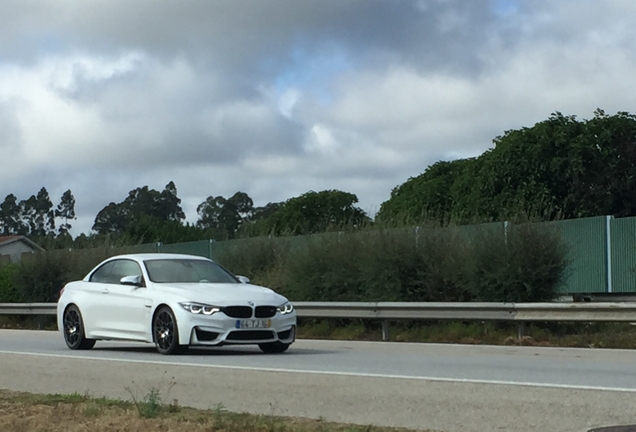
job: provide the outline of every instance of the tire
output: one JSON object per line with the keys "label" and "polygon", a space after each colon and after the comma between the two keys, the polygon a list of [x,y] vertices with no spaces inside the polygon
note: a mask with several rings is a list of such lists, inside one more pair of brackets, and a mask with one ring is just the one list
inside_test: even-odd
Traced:
{"label": "tire", "polygon": [[289,348],[291,344],[287,344],[280,342],[273,342],[271,343],[265,343],[259,344],[259,348],[266,354],[276,354],[285,352]]}
{"label": "tire", "polygon": [[63,322],[63,332],[65,341],[68,347],[73,350],[88,350],[94,347],[96,341],[93,339],[87,339],[85,336],[85,330],[83,320],[81,313],[76,305],[71,305],[64,311]]}
{"label": "tire", "polygon": [[161,354],[165,355],[178,354],[187,350],[187,346],[179,345],[179,335],[177,323],[174,313],[169,307],[163,306],[157,310],[153,318],[152,326],[153,336],[157,350]]}

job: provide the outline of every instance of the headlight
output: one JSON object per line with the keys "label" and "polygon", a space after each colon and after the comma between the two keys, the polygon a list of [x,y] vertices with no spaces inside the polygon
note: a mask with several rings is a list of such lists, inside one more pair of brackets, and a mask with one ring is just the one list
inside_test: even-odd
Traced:
{"label": "headlight", "polygon": [[193,302],[183,302],[179,304],[187,311],[196,314],[211,315],[221,310],[219,307],[211,305]]}
{"label": "headlight", "polygon": [[278,312],[279,312],[284,315],[287,314],[292,313],[294,310],[294,308],[292,304],[288,302],[282,305],[277,308]]}

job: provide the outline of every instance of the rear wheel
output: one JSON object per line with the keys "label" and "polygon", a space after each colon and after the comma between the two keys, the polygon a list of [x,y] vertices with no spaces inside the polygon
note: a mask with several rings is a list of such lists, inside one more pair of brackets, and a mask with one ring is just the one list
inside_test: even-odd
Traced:
{"label": "rear wheel", "polygon": [[85,336],[85,331],[82,317],[78,307],[74,305],[70,305],[66,310],[63,317],[63,330],[65,342],[70,349],[77,350],[87,350],[93,348],[96,341],[92,339],[87,339]]}
{"label": "rear wheel", "polygon": [[188,348],[186,346],[179,345],[179,338],[178,329],[175,316],[171,309],[165,305],[158,310],[153,319],[153,334],[156,347],[159,353],[166,355],[184,352]]}
{"label": "rear wheel", "polygon": [[286,351],[290,346],[292,344],[286,344],[278,341],[276,342],[259,344],[259,348],[265,353],[270,354],[282,353]]}

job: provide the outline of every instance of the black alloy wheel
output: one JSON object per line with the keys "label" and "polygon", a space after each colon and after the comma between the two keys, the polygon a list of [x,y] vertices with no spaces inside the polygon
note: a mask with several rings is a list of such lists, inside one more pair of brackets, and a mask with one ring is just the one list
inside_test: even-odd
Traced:
{"label": "black alloy wheel", "polygon": [[63,330],[65,342],[70,349],[77,350],[87,350],[92,348],[95,344],[95,339],[86,339],[82,316],[78,307],[74,305],[70,305],[64,312],[63,321]]}
{"label": "black alloy wheel", "polygon": [[176,319],[170,307],[164,306],[157,311],[154,317],[152,326],[154,339],[158,352],[165,355],[181,353],[186,350],[187,346],[179,345],[179,337]]}

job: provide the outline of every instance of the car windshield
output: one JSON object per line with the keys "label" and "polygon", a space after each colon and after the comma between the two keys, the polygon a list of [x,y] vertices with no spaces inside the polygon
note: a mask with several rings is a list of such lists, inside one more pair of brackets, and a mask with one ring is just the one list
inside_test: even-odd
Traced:
{"label": "car windshield", "polygon": [[203,283],[207,282],[214,283],[240,283],[235,277],[219,265],[211,261],[195,259],[154,259],[152,260],[146,260],[145,264],[150,280],[156,283]]}

